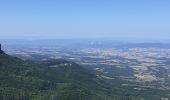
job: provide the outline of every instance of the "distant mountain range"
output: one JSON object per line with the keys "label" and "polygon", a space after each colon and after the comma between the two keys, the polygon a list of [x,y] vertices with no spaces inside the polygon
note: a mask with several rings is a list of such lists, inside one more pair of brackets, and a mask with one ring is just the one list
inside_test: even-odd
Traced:
{"label": "distant mountain range", "polygon": [[170,48],[170,43],[126,43],[128,44],[124,44],[116,46],[116,47],[121,48]]}
{"label": "distant mountain range", "polygon": [[10,47],[14,48],[18,48],[23,47],[21,48],[26,48],[35,47],[33,48],[40,47],[55,47],[72,48],[85,48],[89,47],[102,48],[170,48],[170,42],[166,41],[168,42],[142,42],[135,40],[137,41],[128,41],[130,42],[122,41],[117,41],[113,39],[114,40],[108,39],[110,40],[93,40],[87,39],[89,40],[84,39],[80,40],[82,39],[52,39],[50,40],[3,40],[5,41],[1,40],[1,41],[4,45],[5,48],[10,48]]}

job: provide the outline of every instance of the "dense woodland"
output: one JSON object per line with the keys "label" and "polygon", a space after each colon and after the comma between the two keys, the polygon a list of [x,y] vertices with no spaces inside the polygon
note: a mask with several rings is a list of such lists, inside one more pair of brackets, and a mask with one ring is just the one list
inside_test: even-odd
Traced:
{"label": "dense woodland", "polygon": [[77,64],[73,62],[69,62],[61,59],[57,60],[52,60],[41,62],[23,61],[15,57],[10,56],[4,53],[0,53],[0,100],[159,100],[163,97],[168,97],[170,91],[166,90],[161,90],[150,88],[146,88],[142,90],[134,90],[132,86],[125,86],[119,85],[123,83],[131,84],[135,84],[118,79],[114,79],[113,81],[108,80],[97,77],[92,71],[85,69]]}

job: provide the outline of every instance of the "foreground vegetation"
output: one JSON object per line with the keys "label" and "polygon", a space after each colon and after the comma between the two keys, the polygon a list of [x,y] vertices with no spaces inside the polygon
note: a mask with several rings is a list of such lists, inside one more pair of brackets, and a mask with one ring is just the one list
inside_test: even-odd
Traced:
{"label": "foreground vegetation", "polygon": [[[122,86],[121,84],[126,82],[119,79],[115,79],[111,81],[110,80],[106,80],[96,76],[93,72],[83,68],[75,63],[62,60],[53,60],[42,62],[23,61],[17,58],[8,55],[3,53],[0,56],[0,100],[159,100],[163,97],[168,97],[170,92],[170,91],[166,90],[162,90],[147,88],[140,90],[135,90],[133,86]],[[135,84],[133,83],[127,83],[130,84]]]}

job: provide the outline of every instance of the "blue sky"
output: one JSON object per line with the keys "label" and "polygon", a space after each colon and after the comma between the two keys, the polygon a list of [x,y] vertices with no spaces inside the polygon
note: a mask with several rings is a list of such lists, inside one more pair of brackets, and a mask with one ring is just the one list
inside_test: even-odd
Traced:
{"label": "blue sky", "polygon": [[170,0],[0,0],[0,38],[99,38],[103,37],[110,38],[120,37],[127,38],[170,38]]}

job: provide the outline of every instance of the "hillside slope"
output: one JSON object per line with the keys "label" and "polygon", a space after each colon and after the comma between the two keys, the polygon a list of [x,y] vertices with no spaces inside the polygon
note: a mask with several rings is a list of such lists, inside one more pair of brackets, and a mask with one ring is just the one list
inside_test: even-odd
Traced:
{"label": "hillside slope", "polygon": [[[57,60],[51,60],[43,62],[22,61],[18,58],[10,56],[4,53],[0,53],[0,100],[160,100],[161,97],[167,97],[168,91],[159,90],[147,88],[144,90],[134,90],[132,86],[123,86],[120,84],[126,84],[127,82],[118,79],[110,80],[106,80],[98,77],[88,70],[80,66],[75,63],[66,61],[61,59]],[[132,82],[127,84],[133,84]]]}
{"label": "hillside slope", "polygon": [[31,100],[29,99],[36,100],[92,100],[101,98],[100,93],[97,93],[98,89],[99,89],[97,84],[98,84],[95,79],[95,75],[94,75],[90,73],[86,70],[82,68],[78,65],[64,60],[58,60],[45,62],[41,63],[37,63],[25,61],[23,61],[17,58],[4,54],[0,54],[0,99],[3,100]]}

